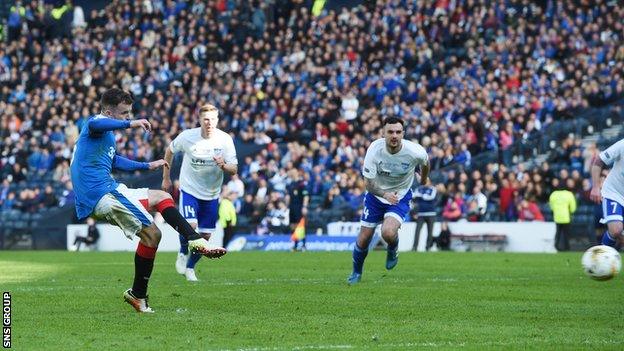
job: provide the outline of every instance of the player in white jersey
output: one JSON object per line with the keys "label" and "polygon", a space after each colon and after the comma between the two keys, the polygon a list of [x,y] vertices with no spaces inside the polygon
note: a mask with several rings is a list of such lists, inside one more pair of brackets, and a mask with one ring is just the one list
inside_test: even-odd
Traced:
{"label": "player in white jersey", "polygon": [[[200,127],[186,130],[180,133],[170,144],[165,153],[165,159],[170,165],[174,153],[183,151],[184,155],[180,173],[180,193],[179,210],[191,225],[208,240],[211,234],[215,230],[218,217],[219,200],[224,172],[232,175],[237,173],[238,165],[234,144],[230,135],[217,128],[218,120],[218,109],[209,103],[201,107],[199,113]],[[201,255],[188,254],[188,241],[180,236],[181,247],[176,262],[176,270],[190,281],[197,281],[194,268]],[[171,188],[171,182],[170,173],[168,169],[163,172],[162,189],[167,190]]]}
{"label": "player in white jersey", "polygon": [[362,172],[366,182],[367,195],[365,195],[363,212],[361,220],[361,229],[353,251],[353,271],[348,280],[348,284],[355,284],[361,280],[363,264],[368,252],[368,248],[376,227],[381,224],[381,235],[388,245],[386,263],[386,269],[390,270],[394,268],[398,262],[397,250],[398,246],[398,230],[409,212],[409,204],[412,197],[411,188],[417,167],[421,170],[420,185],[426,185],[429,172],[429,162],[426,150],[419,144],[403,139],[404,133],[404,123],[401,119],[394,117],[389,117],[384,120],[383,125],[384,138],[376,140],[367,149]]}
{"label": "player in white jersey", "polygon": [[[604,151],[599,154],[593,161],[591,169],[591,173],[593,186],[590,195],[591,200],[597,203],[602,201],[603,213],[603,219],[607,224],[607,230],[603,235],[602,240],[602,244],[614,247],[621,245],[622,239],[622,232],[624,229],[623,221],[624,195],[624,139],[614,144]],[[613,166],[601,188],[600,183],[601,172],[607,166]]]}

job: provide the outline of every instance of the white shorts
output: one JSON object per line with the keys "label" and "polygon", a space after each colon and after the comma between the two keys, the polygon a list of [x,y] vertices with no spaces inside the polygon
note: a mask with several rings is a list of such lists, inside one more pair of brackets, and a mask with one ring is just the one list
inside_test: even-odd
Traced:
{"label": "white shorts", "polygon": [[148,204],[148,188],[130,189],[124,184],[119,184],[117,188],[104,196],[98,201],[93,213],[96,218],[104,219],[108,222],[121,228],[125,235],[131,239],[145,227],[150,226],[154,221],[152,216],[147,210]]}

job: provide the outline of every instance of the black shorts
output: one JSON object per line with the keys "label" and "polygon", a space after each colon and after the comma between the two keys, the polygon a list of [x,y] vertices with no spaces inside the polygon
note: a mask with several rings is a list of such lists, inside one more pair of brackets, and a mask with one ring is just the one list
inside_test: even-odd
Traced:
{"label": "black shorts", "polygon": [[289,213],[289,220],[291,225],[294,224],[296,224],[301,220],[302,216],[302,207],[291,207]]}

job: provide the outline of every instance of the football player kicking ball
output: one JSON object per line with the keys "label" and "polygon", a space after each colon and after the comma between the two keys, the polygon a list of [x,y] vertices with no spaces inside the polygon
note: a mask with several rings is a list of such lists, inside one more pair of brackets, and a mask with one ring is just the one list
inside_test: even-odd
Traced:
{"label": "football player kicking ball", "polygon": [[[165,161],[170,164],[175,152],[183,152],[184,156],[180,172],[180,197],[179,210],[187,221],[207,240],[215,230],[218,217],[219,199],[224,173],[232,175],[237,173],[237,159],[234,144],[230,135],[217,128],[218,120],[218,109],[209,103],[200,107],[199,113],[200,127],[186,130],[180,133],[170,144],[165,153]],[[180,235],[180,250],[176,263],[177,272],[184,275],[188,281],[197,281],[194,267],[202,256],[196,253],[189,253],[189,244],[187,238]],[[170,170],[166,167],[163,171],[162,189],[168,191],[171,186]]]}
{"label": "football player kicking ball", "polygon": [[170,194],[160,190],[138,189],[130,189],[116,182],[111,175],[112,168],[127,171],[155,169],[162,167],[169,168],[168,164],[162,159],[149,163],[133,161],[116,154],[116,144],[114,130],[137,128],[147,131],[151,130],[151,125],[146,119],[128,121],[133,101],[131,95],[121,89],[113,88],[105,92],[101,99],[101,113],[90,118],[82,129],[74,151],[71,163],[71,178],[75,190],[77,215],[80,220],[90,216],[104,220],[121,228],[124,234],[131,239],[135,234],[140,238],[135,255],[135,276],[132,288],[124,291],[123,298],[138,312],[150,313],[154,312],[148,305],[147,291],[148,283],[153,269],[155,256],[161,237],[161,233],[154,223],[148,209],[153,208],[161,213],[165,221],[189,241],[189,248],[193,251],[211,258],[218,258],[227,252],[223,248],[209,249],[207,241],[194,231],[187,221],[177,212]]}
{"label": "football player kicking ball", "polygon": [[[602,244],[616,248],[622,245],[622,232],[624,229],[623,221],[624,205],[624,139],[612,145],[606,150],[602,152],[593,160],[591,168],[591,174],[593,186],[590,195],[591,200],[597,203],[602,202],[603,214],[603,219],[607,224],[607,230],[602,237]],[[601,171],[608,166],[613,166],[601,188],[600,183]]]}
{"label": "football player kicking ball", "polygon": [[376,227],[381,224],[381,234],[387,245],[386,269],[391,270],[398,264],[398,230],[409,212],[409,204],[412,197],[411,187],[415,177],[416,167],[420,167],[421,172],[420,185],[426,185],[429,171],[428,156],[425,149],[418,144],[407,140],[403,140],[404,130],[404,123],[401,119],[394,117],[388,117],[383,122],[383,128],[384,138],[373,141],[366,152],[362,173],[365,179],[367,192],[364,199],[364,206],[361,221],[361,229],[356,242],[353,253],[353,271],[348,280],[348,284],[356,284],[361,280],[364,261],[368,253],[368,248]]}

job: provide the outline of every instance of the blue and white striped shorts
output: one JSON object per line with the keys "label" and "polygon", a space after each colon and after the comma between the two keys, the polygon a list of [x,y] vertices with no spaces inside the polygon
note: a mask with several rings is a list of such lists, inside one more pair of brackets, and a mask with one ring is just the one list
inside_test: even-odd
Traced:
{"label": "blue and white striped shorts", "polygon": [[152,216],[147,210],[148,206],[148,188],[131,189],[123,184],[119,184],[117,188],[102,197],[98,202],[93,213],[96,218],[104,219],[108,222],[121,228],[125,235],[131,239],[141,231],[143,227],[150,226],[154,221]]}

